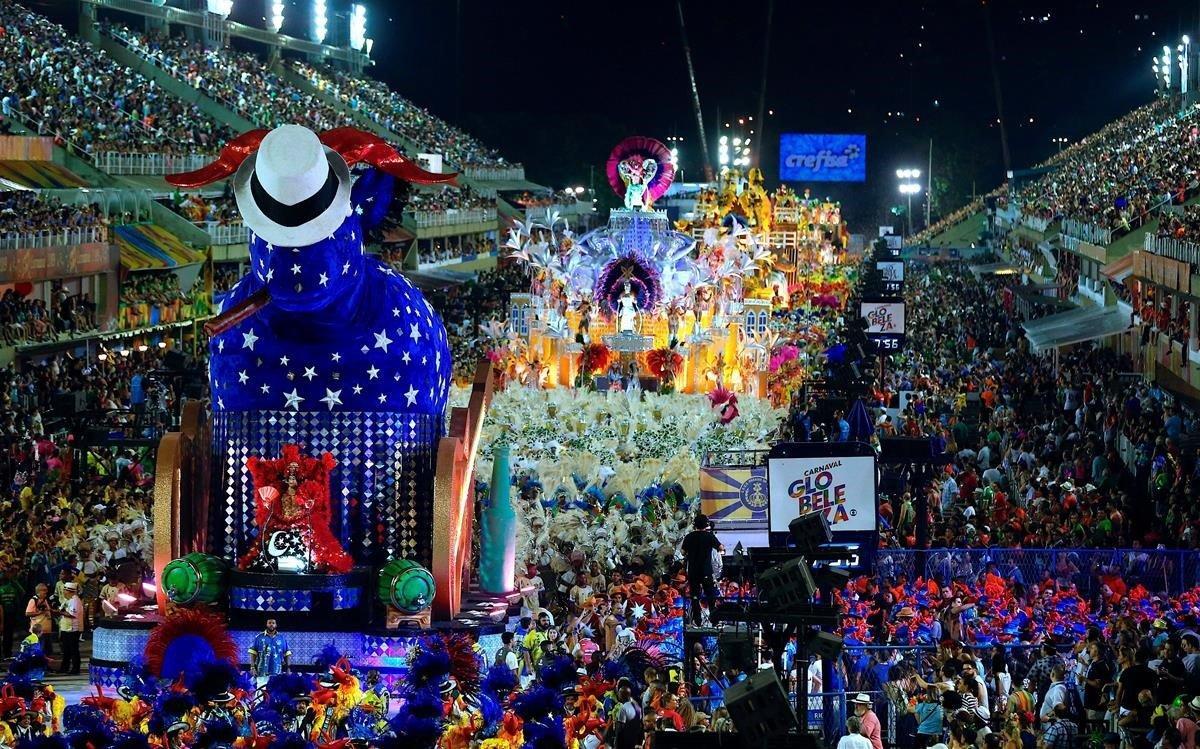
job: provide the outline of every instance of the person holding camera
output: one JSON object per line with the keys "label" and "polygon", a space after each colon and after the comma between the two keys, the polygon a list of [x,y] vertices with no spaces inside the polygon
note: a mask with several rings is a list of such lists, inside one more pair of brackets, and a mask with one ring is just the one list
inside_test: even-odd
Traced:
{"label": "person holding camera", "polygon": [[683,539],[681,547],[685,558],[690,600],[690,620],[695,627],[701,624],[701,610],[700,603],[702,596],[710,612],[714,609],[717,596],[717,591],[714,578],[713,551],[724,553],[724,548],[713,532],[711,523],[706,515],[699,513],[693,523],[693,530]]}

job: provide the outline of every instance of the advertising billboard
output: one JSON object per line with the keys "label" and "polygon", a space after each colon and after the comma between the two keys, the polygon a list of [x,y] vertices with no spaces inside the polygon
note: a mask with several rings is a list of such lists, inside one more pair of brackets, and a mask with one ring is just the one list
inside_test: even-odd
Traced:
{"label": "advertising billboard", "polygon": [[901,261],[877,261],[877,268],[885,281],[898,281],[902,282],[904,279],[904,263]]}
{"label": "advertising billboard", "polygon": [[861,303],[861,314],[867,325],[866,333],[869,337],[873,335],[903,335],[905,331],[905,306],[903,300],[899,298],[884,298],[868,299],[864,298]]}
{"label": "advertising billboard", "polygon": [[875,458],[870,456],[838,456],[834,457],[806,457],[772,458],[768,460],[768,477],[770,512],[770,531],[787,533],[789,523],[798,516],[813,511],[823,511],[833,531],[876,531],[876,492]]}
{"label": "advertising billboard", "polygon": [[779,176],[781,181],[816,182],[863,182],[866,178],[866,136],[861,134],[825,134],[785,133],[780,135],[780,151]]}

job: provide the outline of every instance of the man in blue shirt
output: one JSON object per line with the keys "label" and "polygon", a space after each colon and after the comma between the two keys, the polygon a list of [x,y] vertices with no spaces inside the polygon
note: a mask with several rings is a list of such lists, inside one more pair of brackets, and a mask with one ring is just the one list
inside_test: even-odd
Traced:
{"label": "man in blue shirt", "polygon": [[272,676],[283,672],[288,669],[291,653],[286,637],[277,631],[277,621],[273,618],[266,621],[265,630],[257,635],[249,651],[251,674],[258,680],[260,687]]}
{"label": "man in blue shirt", "polygon": [[834,441],[845,442],[850,440],[850,426],[843,413],[839,411],[835,415],[837,430],[837,436]]}

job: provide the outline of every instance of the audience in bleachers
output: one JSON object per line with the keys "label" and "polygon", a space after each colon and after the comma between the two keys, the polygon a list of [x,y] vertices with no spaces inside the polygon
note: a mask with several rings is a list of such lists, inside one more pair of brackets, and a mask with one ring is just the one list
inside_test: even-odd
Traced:
{"label": "audience in bleachers", "polygon": [[121,286],[120,305],[120,328],[130,330],[147,326],[190,319],[195,316],[196,294],[185,294],[181,287],[178,275],[169,269],[128,274]]}
{"label": "audience in bleachers", "polygon": [[1165,213],[1161,216],[1156,236],[1192,242],[1200,242],[1200,205],[1184,206],[1181,213]]}
{"label": "audience in bleachers", "polygon": [[241,220],[233,195],[224,195],[213,198],[207,198],[198,193],[186,194],[177,192],[161,201],[175,212],[194,223],[216,223],[222,225],[227,225]]}
{"label": "audience in bleachers", "polygon": [[18,237],[22,235],[104,226],[106,222],[98,205],[94,204],[83,206],[64,205],[56,198],[43,198],[37,191],[0,191],[0,237]]}
{"label": "audience in bleachers", "polygon": [[437,190],[414,190],[409,194],[405,210],[411,212],[430,212],[439,213],[451,210],[466,210],[480,208],[496,208],[496,198],[482,195],[466,186],[456,188],[447,186]]}
{"label": "audience in bleachers", "polygon": [[101,50],[68,33],[65,29],[9,0],[0,0],[0,27],[3,31],[5,53],[0,58],[0,116],[24,119],[31,128],[91,156],[102,152],[187,154],[215,152],[234,133],[195,107],[170,95],[139,74],[122,67]]}
{"label": "audience in bleachers", "polygon": [[270,70],[263,59],[254,54],[230,49],[206,50],[198,43],[176,36],[147,36],[121,25],[107,24],[103,27],[105,32],[124,43],[134,52],[170,72],[173,76],[223,104],[232,111],[259,126],[269,128],[284,124],[302,124],[318,131],[354,124],[350,117],[322,100],[292,86]]}
{"label": "audience in bleachers", "polygon": [[1063,151],[1048,162],[1059,167],[1020,187],[1017,197],[1022,213],[1050,219],[1063,218],[1074,219],[1108,231],[1124,233],[1140,225],[1154,208],[1165,203],[1181,203],[1195,186],[1200,163],[1199,131],[1195,112],[1176,116],[1170,103],[1160,100],[1136,110],[1081,141],[1078,146]]}
{"label": "audience in bleachers", "polygon": [[456,168],[471,166],[520,166],[505,161],[495,150],[487,147],[478,140],[390,90],[385,84],[366,78],[355,78],[345,73],[329,69],[318,69],[304,63],[292,60],[293,69],[319,89],[335,96],[349,108],[360,113],[389,130],[409,140],[424,152],[440,153]]}

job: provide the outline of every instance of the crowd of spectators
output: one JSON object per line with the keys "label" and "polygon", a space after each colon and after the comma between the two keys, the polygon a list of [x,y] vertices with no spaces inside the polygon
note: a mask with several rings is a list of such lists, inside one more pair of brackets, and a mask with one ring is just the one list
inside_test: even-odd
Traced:
{"label": "crowd of spectators", "polygon": [[224,264],[214,265],[212,277],[213,281],[212,286],[214,294],[226,292],[230,290],[246,273],[238,263],[222,263]]}
{"label": "crowd of spectators", "polygon": [[469,186],[455,187],[446,186],[440,189],[424,190],[414,190],[410,192],[404,210],[410,212],[442,213],[453,210],[463,210],[496,208],[496,198],[480,194]]}
{"label": "crowd of spectators", "polygon": [[171,73],[175,77],[224,105],[232,111],[261,127],[271,128],[285,124],[302,124],[318,132],[336,127],[355,124],[349,117],[320,98],[297,89],[271,70],[263,59],[254,54],[230,49],[204,49],[203,45],[178,36],[157,35],[150,36],[136,32],[122,25],[106,24],[102,29],[139,55]]}
{"label": "crowd of spectators", "polygon": [[495,241],[484,235],[467,236],[450,240],[435,239],[431,241],[427,247],[419,247],[417,251],[419,264],[423,266],[438,263],[448,263],[465,259],[471,259],[483,254],[491,252],[495,249]]}
{"label": "crowd of spectators", "polygon": [[59,232],[74,229],[101,227],[106,223],[99,206],[95,204],[83,206],[65,205],[55,198],[44,198],[38,192],[20,190],[0,191],[0,236],[13,237],[21,235]]}
{"label": "crowd of spectators", "polygon": [[381,82],[363,77],[359,78],[328,68],[319,68],[297,61],[291,61],[292,69],[318,89],[334,96],[347,107],[364,115],[380,125],[412,142],[423,152],[442,154],[456,168],[471,166],[501,167],[506,166],[519,166],[506,161],[493,149],[486,146],[475,138],[397,94]]}
{"label": "crowd of spectators", "polygon": [[1153,209],[1165,203],[1181,203],[1195,186],[1197,171],[1200,167],[1200,149],[1196,146],[1200,133],[1194,111],[1177,116],[1170,102],[1160,99],[1117,120],[1049,161],[1056,168],[1021,188],[1016,200],[1023,214],[1049,219],[1070,218],[1110,231],[1126,232],[1143,222]]}
{"label": "crowd of spectators", "polygon": [[0,114],[5,118],[20,117],[38,132],[52,136],[88,156],[103,152],[175,154],[212,153],[233,136],[233,132],[193,106],[167,94],[148,79],[120,65],[102,51],[11,0],[0,0],[0,36],[5,52],[0,58]]}
{"label": "crowd of spectators", "polygon": [[178,191],[161,201],[171,209],[193,223],[215,223],[223,226],[242,221],[233,195],[228,193],[212,198],[206,197],[198,193],[183,194]]}
{"label": "crowd of spectators", "polygon": [[529,191],[523,191],[512,199],[515,204],[526,209],[530,208],[572,205],[578,203],[578,196],[571,188],[545,193],[533,193]]}
{"label": "crowd of spectators", "polygon": [[[1063,354],[1056,361],[1029,353],[1019,321],[1002,304],[999,280],[976,280],[962,269],[930,273],[915,269],[909,288],[909,348],[895,360],[872,397],[877,404],[891,403],[901,391],[911,394],[897,419],[881,419],[878,435],[931,436],[947,447],[953,463],[929,485],[914,490],[927,493],[933,545],[960,548],[989,546],[1093,548],[1143,546],[1200,547],[1200,513],[1194,506],[1200,492],[1200,462],[1189,437],[1200,432],[1200,423],[1155,387],[1122,378],[1133,366],[1108,349],[1090,348]],[[888,545],[915,545],[915,498],[911,494],[891,498],[881,510],[887,525],[883,538]]]}
{"label": "crowd of spectators", "polygon": [[1182,206],[1181,212],[1164,212],[1160,220],[1156,236],[1192,242],[1200,242],[1200,206],[1194,205]]}
{"label": "crowd of spectators", "polygon": [[196,305],[199,295],[194,288],[185,293],[181,287],[178,275],[172,270],[154,270],[129,274],[121,285],[119,308],[119,324],[123,330],[132,330],[148,326],[190,319],[197,315]]}
{"label": "crowd of spectators", "polygon": [[492,320],[506,320],[509,295],[528,289],[528,275],[524,269],[516,265],[505,265],[492,270],[481,271],[472,279],[460,284],[450,284],[426,295],[446,326],[454,364],[454,375],[457,382],[470,382],[474,376],[475,368],[484,355],[480,326]]}

